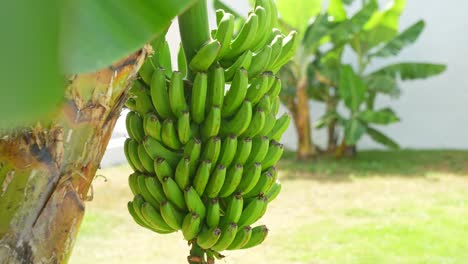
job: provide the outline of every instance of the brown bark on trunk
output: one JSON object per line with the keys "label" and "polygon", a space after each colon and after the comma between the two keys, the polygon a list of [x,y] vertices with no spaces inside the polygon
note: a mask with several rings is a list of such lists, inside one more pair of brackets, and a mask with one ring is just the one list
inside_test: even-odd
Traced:
{"label": "brown bark on trunk", "polygon": [[0,263],[14,264],[19,263],[66,263],[71,253],[84,213],[88,192],[126,98],[127,92],[147,54],[146,50],[141,50],[113,65],[96,73],[76,75],[71,78],[66,88],[64,104],[50,123],[39,123],[35,126],[11,132],[0,132]]}
{"label": "brown bark on trunk", "polygon": [[309,100],[307,92],[307,79],[304,77],[302,77],[298,84],[296,95],[296,102],[293,98],[288,103],[288,107],[292,113],[298,136],[297,157],[300,160],[304,160],[309,159],[315,156],[316,150],[312,140],[312,134],[310,121]]}
{"label": "brown bark on trunk", "polygon": [[[330,122],[327,127],[327,152],[329,153],[333,153],[336,151],[338,143],[338,138],[336,129],[337,121],[339,121],[335,118],[330,121]],[[327,103],[327,110],[326,108],[327,113],[333,112],[336,111],[336,104],[334,99],[330,99],[331,101]]]}

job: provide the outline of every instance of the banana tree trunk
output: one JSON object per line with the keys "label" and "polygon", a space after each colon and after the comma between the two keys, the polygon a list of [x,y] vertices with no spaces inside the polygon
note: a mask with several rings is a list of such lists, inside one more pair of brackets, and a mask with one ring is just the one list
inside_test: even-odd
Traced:
{"label": "banana tree trunk", "polygon": [[98,168],[127,95],[127,92],[148,52],[144,49],[99,72],[72,76],[67,84],[64,101],[60,109],[48,123],[40,122],[33,126],[12,132],[2,132],[0,136],[0,263],[14,264],[19,263],[66,263],[71,253],[85,210],[85,203],[88,199],[88,191]]}
{"label": "banana tree trunk", "polygon": [[296,129],[298,135],[297,156],[298,160],[304,160],[312,158],[316,155],[316,150],[312,140],[312,132],[311,128],[310,119],[309,100],[307,92],[307,79],[302,77],[298,84],[296,95],[296,101],[291,98],[288,104],[288,108],[291,110]]}

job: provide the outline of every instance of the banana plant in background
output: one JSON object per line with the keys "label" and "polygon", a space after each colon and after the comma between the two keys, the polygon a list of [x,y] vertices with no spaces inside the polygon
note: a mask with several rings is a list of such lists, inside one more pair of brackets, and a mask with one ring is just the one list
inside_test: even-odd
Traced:
{"label": "banana plant in background", "polygon": [[[376,1],[364,1],[362,8],[352,16],[348,17],[346,12],[345,3],[340,0],[332,0],[327,11],[316,17],[313,23],[309,25],[305,37],[306,46],[315,53],[315,57],[308,67],[309,81],[309,94],[312,99],[322,102],[326,105],[326,112],[314,125],[318,128],[327,128],[328,134],[328,143],[327,150],[340,156],[345,154],[353,156],[356,152],[356,145],[365,133],[375,141],[390,148],[398,148],[398,144],[372,125],[388,125],[400,120],[394,111],[389,108],[375,109],[375,101],[378,95],[397,96],[401,93],[398,84],[399,80],[411,80],[425,78],[442,73],[446,69],[445,65],[428,63],[406,62],[391,64],[376,70],[369,72],[368,67],[375,58],[385,58],[398,55],[402,49],[416,41],[424,28],[424,21],[419,21],[399,33],[398,28],[399,18],[406,4],[406,0],[398,0],[384,10],[379,10]],[[343,63],[343,53],[346,46],[350,46],[356,58],[355,67]],[[344,105],[347,110],[347,115],[342,115],[337,109],[340,104]],[[338,131],[342,131],[341,138]]]}
{"label": "banana plant in background", "polygon": [[[269,233],[265,225],[253,225],[266,213],[269,203],[277,197],[281,188],[276,165],[283,152],[283,145],[278,142],[290,123],[288,113],[277,118],[280,101],[281,80],[274,74],[294,56],[297,36],[295,31],[286,32],[287,36],[275,28],[278,22],[276,3],[272,0],[257,0],[246,19],[237,19],[227,6],[217,3],[217,27],[209,31],[206,0],[201,0],[179,17],[179,26],[182,42],[178,55],[178,70],[173,69],[168,45],[163,35],[151,43],[155,53],[145,63],[138,73],[140,77],[130,91],[130,98],[126,104],[130,110],[126,120],[127,130],[130,137],[125,143],[125,152],[128,161],[134,171],[129,177],[129,184],[135,198],[128,203],[128,210],[137,224],[161,235],[180,231],[191,247],[188,263],[214,263],[215,259],[222,259],[222,251],[252,248],[262,243]],[[236,21],[242,21],[239,27]]]}

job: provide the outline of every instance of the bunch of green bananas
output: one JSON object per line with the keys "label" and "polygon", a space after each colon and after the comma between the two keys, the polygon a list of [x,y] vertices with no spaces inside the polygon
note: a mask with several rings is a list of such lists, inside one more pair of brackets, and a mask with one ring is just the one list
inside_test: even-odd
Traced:
{"label": "bunch of green bananas", "polygon": [[[188,65],[193,73],[193,80],[186,80],[186,70],[174,71],[165,69],[171,64],[160,57],[167,57],[167,43],[159,52],[160,60],[154,60],[140,71],[141,79],[137,81],[130,91],[130,98],[126,104],[131,111],[127,116],[126,124],[130,138],[125,141],[125,151],[128,161],[135,172],[129,176],[129,184],[134,195],[134,200],[128,203],[128,210],[138,224],[160,234],[172,233],[181,230],[185,239],[210,252],[250,248],[263,242],[269,232],[265,226],[250,227],[265,214],[268,204],[277,197],[281,189],[276,165],[283,152],[283,145],[278,142],[291,121],[287,113],[276,119],[280,103],[281,80],[274,75],[294,54],[297,40],[295,31],[286,36],[274,27],[277,23],[277,12],[274,0],[258,0],[255,8],[236,35],[234,31],[234,15],[218,10],[218,27],[213,33],[214,39],[202,46]],[[186,64],[182,49],[179,53],[179,68]]]}

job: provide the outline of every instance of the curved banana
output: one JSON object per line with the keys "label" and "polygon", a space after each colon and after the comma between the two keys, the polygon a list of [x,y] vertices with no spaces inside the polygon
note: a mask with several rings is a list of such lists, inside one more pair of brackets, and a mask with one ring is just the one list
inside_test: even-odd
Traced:
{"label": "curved banana", "polygon": [[205,195],[210,198],[214,198],[217,197],[223,186],[226,176],[226,168],[223,164],[219,164],[216,168],[213,174],[214,175],[211,175],[205,190]]}
{"label": "curved banana", "polygon": [[271,109],[271,100],[269,94],[265,94],[258,103],[256,107],[258,108],[262,108],[264,111],[266,116],[267,115],[270,113]]}
{"label": "curved banana", "polygon": [[200,164],[193,180],[193,186],[199,195],[199,196],[203,196],[204,192],[210,176],[210,170],[212,165],[211,161],[207,160],[203,160]]}
{"label": "curved banana", "polygon": [[167,161],[166,159],[162,158],[156,158],[158,159],[154,160],[154,170],[156,174],[157,177],[162,184],[164,177],[171,177],[174,175],[174,171],[172,167]]}
{"label": "curved banana", "polygon": [[276,121],[274,126],[271,131],[268,135],[268,137],[276,141],[279,141],[284,133],[288,127],[290,123],[290,118],[288,114],[286,113],[285,113]]}
{"label": "curved banana", "polygon": [[227,172],[225,180],[221,189],[218,196],[223,198],[229,196],[235,192],[242,179],[243,169],[244,169],[242,164],[236,164],[227,170]]}
{"label": "curved banana", "polygon": [[157,179],[154,177],[146,177],[145,180],[145,184],[147,189],[153,198],[158,201],[159,204],[159,206],[162,201],[166,200],[162,186],[158,179]]}
{"label": "curved banana", "polygon": [[194,71],[200,72],[203,71],[207,71],[209,68],[215,61],[221,49],[221,43],[217,40],[210,40],[201,47],[193,58],[190,62],[189,67]]}
{"label": "curved banana", "polygon": [[256,222],[262,215],[263,210],[266,206],[266,202],[263,195],[260,195],[247,205],[247,206],[243,211],[239,219],[238,224],[240,228],[251,225],[252,224]]}
{"label": "curved banana", "polygon": [[237,136],[235,135],[229,135],[224,139],[222,143],[220,156],[218,162],[220,164],[226,167],[230,166],[236,154],[237,148]]}
{"label": "curved banana", "polygon": [[253,53],[249,50],[247,50],[231,65],[225,70],[225,80],[226,82],[230,82],[234,79],[237,72],[242,69],[247,70],[250,68],[252,61]]}
{"label": "curved banana", "polygon": [[274,176],[270,171],[265,171],[267,172],[262,173],[259,180],[258,181],[254,188],[249,192],[244,194],[244,197],[249,198],[253,197],[258,196],[261,194],[263,194],[269,190],[275,181],[275,177]]}
{"label": "curved banana", "polygon": [[219,15],[221,16],[222,15],[222,17],[218,23],[218,28],[215,37],[216,41],[217,40],[221,43],[221,47],[218,56],[218,60],[223,58],[223,57],[230,48],[234,32],[234,23],[235,19],[234,15],[233,15],[229,13],[224,13]]}
{"label": "curved banana", "polygon": [[255,38],[253,42],[253,48],[254,52],[257,49],[254,49],[257,45],[257,44],[262,42],[270,32],[272,27],[269,15],[267,12],[267,9],[262,6],[256,6],[254,10],[254,12],[258,17],[258,23],[257,34],[255,34]]}
{"label": "curved banana", "polygon": [[252,232],[252,228],[250,226],[246,226],[242,228],[237,228],[239,229],[233,241],[228,247],[227,249],[230,250],[240,249],[242,247],[250,240]]}
{"label": "curved banana", "polygon": [[178,139],[181,144],[186,144],[190,138],[191,136],[191,132],[190,115],[188,111],[184,111],[177,121],[177,131]]}
{"label": "curved banana", "polygon": [[276,116],[279,110],[281,103],[279,96],[277,96],[277,97],[273,99],[271,108],[271,112]]}
{"label": "curved banana", "polygon": [[138,142],[141,142],[145,136],[143,125],[143,120],[138,113],[131,111],[127,114],[126,121],[126,126],[128,134],[129,134],[130,138],[134,139]]}
{"label": "curved banana", "polygon": [[218,135],[220,127],[221,127],[221,111],[219,107],[217,106],[213,106],[209,112],[204,122],[201,126],[201,135],[204,140],[208,140],[207,139],[215,136]]}
{"label": "curved banana", "polygon": [[239,185],[237,189],[243,193],[245,193],[244,194],[249,192],[255,187],[259,180],[261,175],[262,168],[261,163],[256,162],[246,168],[243,176]]}
{"label": "curved banana", "polygon": [[249,248],[254,247],[262,243],[266,238],[268,234],[268,228],[264,225],[261,226],[253,227],[251,236],[249,240],[245,245],[241,247],[241,249],[245,249]]}
{"label": "curved banana", "polygon": [[160,203],[153,197],[149,191],[146,186],[146,182],[145,181],[147,177],[144,175],[141,174],[137,176],[137,182],[140,192],[139,194],[143,197],[145,201],[149,203],[156,208],[158,208],[159,210],[160,204]]}
{"label": "curved banana", "polygon": [[242,103],[240,108],[234,116],[230,120],[226,121],[220,129],[220,134],[224,136],[233,134],[236,135],[241,135],[248,127],[251,121],[252,117],[252,103],[247,100]]}
{"label": "curved banana", "polygon": [[169,97],[166,82],[166,76],[164,68],[158,68],[154,70],[154,72],[151,81],[151,87],[150,91],[153,104],[159,116],[163,118],[171,118],[173,115],[170,105],[169,101]]}
{"label": "curved banana", "polygon": [[254,105],[256,105],[268,91],[270,87],[269,85],[270,79],[274,78],[271,72],[265,72],[251,82],[251,84],[248,89],[247,94],[245,98],[250,101]]}
{"label": "curved banana", "polygon": [[222,117],[227,117],[232,115],[236,113],[236,112],[242,104],[247,94],[249,80],[248,77],[248,72],[244,69],[241,68],[235,75],[230,88],[226,94],[224,100],[222,111]]}
{"label": "curved banana", "polygon": [[280,58],[283,46],[283,42],[284,38],[282,35],[276,35],[270,44],[272,50],[271,53],[270,59],[266,68],[266,70],[272,71],[273,70],[272,66],[276,63],[276,61]]}
{"label": "curved banana", "polygon": [[186,145],[184,148],[184,156],[189,157],[190,161],[190,176],[194,172],[198,163],[201,154],[202,142],[197,138],[192,138]]}
{"label": "curved banana", "polygon": [[155,113],[149,113],[144,116],[143,125],[145,134],[154,138],[159,141],[163,140],[162,139],[161,137],[162,125]]}
{"label": "curved banana", "polygon": [[187,207],[190,212],[194,212],[198,214],[202,220],[205,218],[206,214],[206,208],[201,198],[193,187],[189,186],[185,188],[184,193],[184,198],[187,205]]}
{"label": "curved banana", "polygon": [[205,112],[207,92],[208,85],[207,82],[207,73],[200,72],[196,74],[193,84],[192,91],[191,104],[191,108],[192,118],[195,123],[201,124],[205,118]]}
{"label": "curved banana", "polygon": [[139,70],[138,75],[139,73],[140,78],[148,85],[150,85],[152,76],[154,71],[155,71],[155,68],[152,63],[151,59],[147,58]]}
{"label": "curved banana", "polygon": [[215,245],[216,243],[219,239],[221,235],[221,229],[217,227],[212,227],[204,231],[200,232],[197,238],[197,244],[203,249],[208,249]]}
{"label": "curved banana", "polygon": [[221,66],[217,66],[212,70],[210,71],[207,98],[207,109],[211,109],[212,107],[216,106],[221,108],[223,104],[224,100],[225,84],[225,75],[224,70]]}
{"label": "curved banana", "polygon": [[271,67],[273,70],[273,72],[276,72],[285,64],[295,55],[296,48],[300,41],[298,35],[296,31],[292,31],[283,41],[283,45],[281,53],[279,57],[276,61]]}
{"label": "curved banana", "polygon": [[145,171],[150,173],[154,173],[154,162],[152,158],[148,155],[143,145],[141,144],[139,144],[137,150],[138,156],[141,163]]}
{"label": "curved banana", "polygon": [[212,249],[219,252],[224,250],[228,248],[228,247],[232,242],[235,238],[238,229],[238,225],[235,223],[230,223],[226,225],[222,228],[222,230],[221,235],[217,242],[213,247],[212,245]]}
{"label": "curved banana", "polygon": [[282,186],[280,182],[278,181],[276,181],[271,187],[267,194],[265,195],[267,198],[268,203],[272,202],[278,196],[281,191]]}
{"label": "curved banana", "polygon": [[255,13],[250,14],[245,23],[236,37],[231,43],[231,49],[227,52],[225,56],[227,59],[231,59],[238,56],[238,55],[252,47],[254,43],[258,28],[258,17]]}
{"label": "curved banana", "polygon": [[126,145],[125,149],[127,149],[126,153],[128,154],[128,157],[133,165],[136,169],[136,171],[143,172],[145,172],[145,170],[139,158],[138,153],[138,143],[136,140],[132,139],[126,139],[124,145]]}
{"label": "curved banana", "polygon": [[231,223],[237,223],[239,220],[241,216],[243,208],[243,198],[241,193],[236,193],[236,194],[229,198],[229,199],[226,210],[224,215],[221,219],[221,225],[223,225]]}
{"label": "curved banana", "polygon": [[130,145],[130,141],[132,141],[133,140],[129,138],[125,140],[124,145],[124,153],[129,164],[133,171],[139,171],[138,166],[138,164],[134,164],[133,158],[130,154],[129,145]]}
{"label": "curved banana", "polygon": [[184,194],[177,184],[173,179],[174,178],[168,177],[167,176],[163,178],[162,185],[164,193],[169,201],[173,203],[178,209],[182,210],[186,210],[187,208],[184,197]]}
{"label": "curved banana", "polygon": [[[219,137],[211,137],[206,143],[202,157],[203,160],[208,160],[214,165],[217,161],[220,153],[221,147],[221,141]],[[214,166],[211,167],[214,169]]]}
{"label": "curved banana", "polygon": [[252,149],[248,158],[247,164],[249,165],[255,163],[261,163],[264,159],[268,152],[270,142],[268,137],[264,136],[259,136],[252,139]]}
{"label": "curved banana", "polygon": [[162,202],[161,201],[160,213],[165,222],[173,229],[177,230],[181,229],[184,216],[181,212],[177,210],[175,206],[170,203],[170,202],[166,200]]}
{"label": "curved banana", "polygon": [[188,106],[185,97],[183,77],[181,72],[175,71],[174,71],[171,76],[171,80],[168,91],[169,97],[169,101],[172,112],[174,113],[176,117],[180,117],[181,116],[183,112],[188,110]]}
{"label": "curved banana", "polygon": [[264,170],[265,169],[273,166],[278,162],[281,157],[283,153],[284,149],[283,145],[277,142],[273,141],[270,144],[270,146],[267,154],[262,162],[262,166]]}
{"label": "curved banana", "polygon": [[276,118],[274,114],[270,112],[270,113],[266,115],[266,119],[264,128],[262,130],[259,134],[261,136],[265,136],[269,134],[275,125],[276,121]]}
{"label": "curved banana", "polygon": [[186,58],[185,51],[183,47],[182,43],[180,43],[178,52],[177,57],[178,67],[178,71],[180,71],[183,77],[186,77],[188,71]]}
{"label": "curved banana", "polygon": [[194,212],[189,212],[184,218],[182,225],[182,233],[185,240],[189,241],[193,239],[197,236],[201,229],[202,224],[200,216],[196,213]]}
{"label": "curved banana", "polygon": [[252,62],[250,67],[248,71],[249,73],[249,77],[254,77],[265,71],[268,68],[272,53],[272,47],[269,45],[264,46],[259,52],[254,54],[252,58]]}
{"label": "curved banana", "polygon": [[141,210],[142,215],[148,223],[150,223],[153,228],[166,232],[175,232],[176,230],[170,227],[164,220],[156,208],[154,208],[151,204],[147,203],[143,203]]}
{"label": "curved banana", "polygon": [[180,189],[184,190],[190,183],[190,162],[191,162],[189,157],[183,157],[179,162],[176,168],[175,173],[175,180]]}
{"label": "curved banana", "polygon": [[238,139],[238,142],[236,154],[234,159],[232,163],[237,164],[245,164],[251,152],[252,148],[252,139],[247,137],[245,138]]}
{"label": "curved banana", "polygon": [[137,81],[133,83],[133,85],[129,91],[129,98],[133,100],[133,103],[132,108],[141,115],[145,115],[147,113],[155,110],[153,106],[153,104],[150,97],[150,92],[141,82]]}
{"label": "curved banana", "polygon": [[172,151],[168,149],[159,142],[151,137],[147,137],[143,142],[143,144],[147,152],[151,158],[155,159],[160,158],[160,157],[165,159],[171,166],[175,167],[180,159],[180,154]]}
{"label": "curved banana", "polygon": [[263,109],[261,108],[257,108],[247,129],[244,131],[243,136],[252,138],[256,136],[259,132],[260,133],[263,128],[265,124],[266,119],[266,115]]}
{"label": "curved banana", "polygon": [[220,208],[219,200],[218,198],[208,199],[207,209],[206,220],[206,224],[210,227],[215,227],[219,225],[221,215]]}
{"label": "curved banana", "polygon": [[128,179],[128,183],[130,187],[133,194],[134,195],[138,195],[136,194],[140,193],[140,188],[139,190],[137,179],[138,173],[135,172],[131,174]]}

